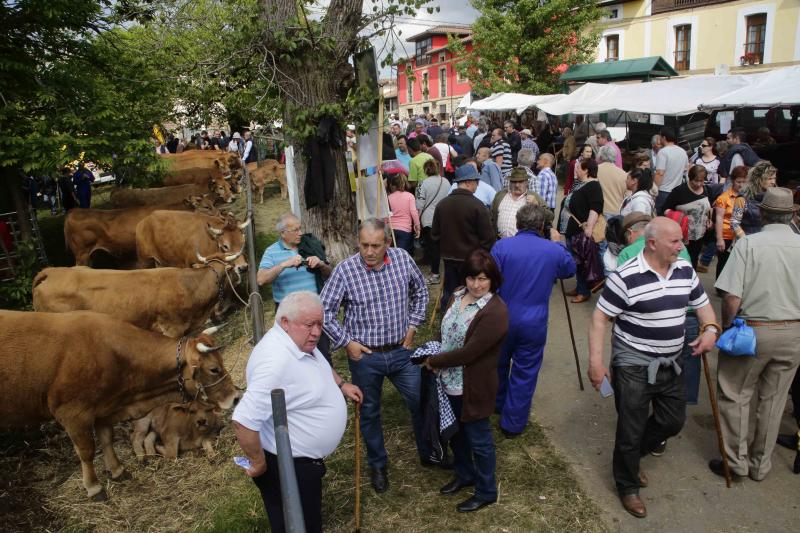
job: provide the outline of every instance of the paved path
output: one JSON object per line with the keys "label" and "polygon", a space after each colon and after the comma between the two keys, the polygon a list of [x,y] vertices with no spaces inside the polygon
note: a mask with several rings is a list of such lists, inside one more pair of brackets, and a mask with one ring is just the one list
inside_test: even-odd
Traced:
{"label": "paved path", "polygon": [[[682,433],[669,441],[666,454],[661,457],[646,456],[641,463],[649,478],[649,487],[640,491],[648,510],[648,518],[638,519],[626,513],[619,502],[613,485],[611,465],[616,419],[613,398],[604,399],[592,389],[585,375],[588,362],[588,320],[598,297],[584,304],[570,304],[586,391],[579,391],[564,304],[560,289],[556,284],[550,303],[550,324],[544,362],[534,400],[534,417],[546,427],[554,444],[569,461],[587,491],[605,512],[604,518],[613,531],[706,532],[787,532],[800,530],[800,475],[791,474],[794,452],[777,447],[773,457],[773,469],[765,480],[759,483],[746,479],[727,489],[723,479],[711,473],[706,465],[710,458],[718,456],[715,432],[705,381],[701,381],[700,405],[688,407],[687,421]],[[701,278],[706,289],[713,291],[713,274],[702,274]],[[788,414],[784,417],[783,432],[789,432],[794,422]],[[708,360],[715,377],[716,354],[712,353]],[[720,300],[712,295],[713,304],[719,315]],[[568,291],[574,287],[574,279],[564,283]]]}

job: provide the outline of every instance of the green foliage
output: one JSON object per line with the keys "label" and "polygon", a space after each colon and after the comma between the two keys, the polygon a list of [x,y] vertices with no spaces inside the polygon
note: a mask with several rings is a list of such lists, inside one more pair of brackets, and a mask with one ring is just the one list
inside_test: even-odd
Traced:
{"label": "green foliage", "polygon": [[559,76],[568,65],[592,61],[598,41],[598,32],[592,28],[602,15],[595,0],[472,0],[472,4],[482,14],[473,25],[473,51],[468,54],[463,44],[452,38],[450,44],[456,53],[467,55],[467,60],[457,66],[461,74],[471,79],[476,93],[521,92],[532,94],[544,94],[560,92]]}
{"label": "green foliage", "polygon": [[37,272],[38,261],[35,241],[30,240],[19,242],[18,253],[18,259],[15,263],[16,277],[12,280],[0,283],[0,308],[11,309],[29,309],[32,301],[32,285],[33,279]]}

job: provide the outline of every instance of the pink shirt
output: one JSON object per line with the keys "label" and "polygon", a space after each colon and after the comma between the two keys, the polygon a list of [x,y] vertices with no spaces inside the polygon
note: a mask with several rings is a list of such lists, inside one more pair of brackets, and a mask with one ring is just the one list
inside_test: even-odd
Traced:
{"label": "pink shirt", "polygon": [[392,229],[408,232],[413,232],[413,228],[419,228],[420,224],[419,215],[416,206],[415,196],[410,193],[403,191],[395,191],[388,196],[389,207],[392,214],[390,220]]}

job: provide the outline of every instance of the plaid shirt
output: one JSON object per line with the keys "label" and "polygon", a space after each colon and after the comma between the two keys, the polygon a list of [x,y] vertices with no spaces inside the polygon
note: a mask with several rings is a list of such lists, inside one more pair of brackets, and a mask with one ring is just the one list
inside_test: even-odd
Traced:
{"label": "plaid shirt", "polygon": [[[429,295],[427,286],[422,274],[406,251],[396,248],[388,248],[384,262],[378,269],[369,268],[358,253],[351,256],[336,267],[327,281],[320,296],[323,302],[325,318],[324,331],[332,340],[332,349],[339,349],[354,340],[368,347],[376,347],[402,343],[409,325],[418,326],[424,322]],[[343,304],[345,312],[343,325],[338,321],[337,314]]]}
{"label": "plaid shirt", "polygon": [[538,187],[536,190],[545,200],[548,207],[552,210],[554,210],[556,206],[556,197],[558,184],[557,182],[557,178],[552,169],[545,167],[539,171],[538,178]]}

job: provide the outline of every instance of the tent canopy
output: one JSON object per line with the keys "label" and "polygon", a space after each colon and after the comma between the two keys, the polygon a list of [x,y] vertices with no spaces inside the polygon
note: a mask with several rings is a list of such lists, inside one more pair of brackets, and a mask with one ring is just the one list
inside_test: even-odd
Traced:
{"label": "tent canopy", "polygon": [[565,73],[561,75],[560,80],[566,82],[582,82],[608,80],[614,81],[638,79],[649,80],[653,78],[678,76],[677,72],[661,56],[652,56],[643,58],[597,63],[571,65]]}
{"label": "tent canopy", "polygon": [[794,66],[747,76],[752,79],[750,84],[724,94],[715,97],[702,100],[699,109],[706,110],[745,107],[771,107],[791,105],[800,105],[800,66]]}
{"label": "tent canopy", "polygon": [[579,114],[594,114],[612,111],[634,112],[667,115],[685,115],[697,112],[698,105],[720,95],[745,86],[749,83],[748,76],[725,76],[701,75],[689,77],[655,81],[648,83],[619,85],[587,83],[572,93],[556,101],[542,103],[538,106],[550,115]]}
{"label": "tent canopy", "polygon": [[541,107],[541,104],[548,102],[555,102],[566,96],[561,94],[543,95],[529,95],[517,93],[496,93],[486,98],[475,101],[468,107],[470,110],[485,111],[515,111],[519,114],[523,113],[526,109],[533,107]]}

